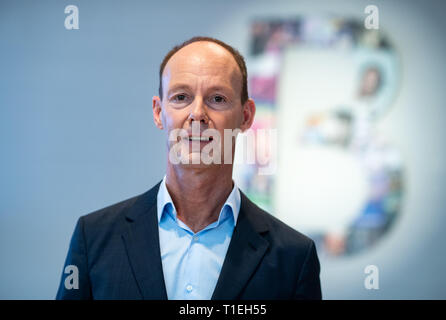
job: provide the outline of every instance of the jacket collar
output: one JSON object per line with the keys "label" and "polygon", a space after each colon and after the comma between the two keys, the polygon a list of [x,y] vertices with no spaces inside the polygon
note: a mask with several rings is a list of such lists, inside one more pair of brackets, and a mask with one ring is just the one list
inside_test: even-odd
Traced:
{"label": "jacket collar", "polygon": [[[157,195],[162,180],[151,189],[140,196],[126,214],[126,221],[128,226],[122,236],[134,274],[143,298],[159,300],[167,299],[167,293],[165,285],[160,252],[157,207]],[[269,245],[263,236],[268,230],[268,225],[265,220],[263,214],[257,214],[261,210],[245,196],[243,192],[240,192],[241,197],[240,210],[236,226],[233,233],[217,284],[212,297],[213,300],[236,299],[242,292],[248,281],[263,257]]]}
{"label": "jacket collar", "polygon": [[238,299],[243,290],[262,259],[269,246],[268,241],[262,236],[268,231],[268,227],[262,215],[256,214],[260,209],[254,204],[241,192],[241,205],[239,219],[232,236],[231,240],[214,293],[211,300],[227,300]]}
{"label": "jacket collar", "polygon": [[126,215],[127,228],[122,236],[129,260],[141,294],[143,299],[154,300],[167,300],[167,293],[164,280],[160,250],[156,206],[156,196],[160,182],[151,189],[139,197],[135,203],[129,210]]}
{"label": "jacket collar", "polygon": [[[163,209],[167,204],[171,204],[173,208],[173,213],[175,220],[176,218],[177,212],[174,204],[166,185],[166,177],[165,175],[162,181],[161,181],[157,195],[157,215],[158,223],[160,223],[163,214],[167,212]],[[225,206],[229,207],[234,220],[235,225],[237,221],[240,210],[241,200],[240,190],[235,182],[232,190],[222,207],[219,216],[218,220],[220,221]]]}

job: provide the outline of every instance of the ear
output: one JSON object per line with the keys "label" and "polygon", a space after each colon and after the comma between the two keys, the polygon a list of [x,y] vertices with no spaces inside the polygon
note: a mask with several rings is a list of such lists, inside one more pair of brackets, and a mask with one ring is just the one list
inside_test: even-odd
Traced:
{"label": "ear", "polygon": [[152,99],[152,106],[153,112],[154,122],[157,127],[162,130],[163,128],[163,126],[161,116],[162,109],[161,106],[161,100],[158,96],[154,96]]}
{"label": "ear", "polygon": [[242,122],[240,126],[241,131],[243,132],[251,127],[252,123],[253,123],[256,110],[256,108],[255,103],[253,99],[248,99],[243,106],[242,114],[243,116]]}

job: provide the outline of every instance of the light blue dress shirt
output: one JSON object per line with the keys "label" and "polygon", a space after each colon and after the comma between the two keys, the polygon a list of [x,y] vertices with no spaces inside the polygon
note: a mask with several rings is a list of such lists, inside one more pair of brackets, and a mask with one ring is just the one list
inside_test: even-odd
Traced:
{"label": "light blue dress shirt", "polygon": [[177,212],[166,186],[166,176],[164,176],[159,188],[157,199],[157,211],[158,215],[160,248],[164,277],[168,299],[173,300],[208,300],[212,297],[226,254],[239,213],[241,200],[239,190],[235,183],[232,191],[221,209],[218,220],[196,233],[195,233],[177,217]]}

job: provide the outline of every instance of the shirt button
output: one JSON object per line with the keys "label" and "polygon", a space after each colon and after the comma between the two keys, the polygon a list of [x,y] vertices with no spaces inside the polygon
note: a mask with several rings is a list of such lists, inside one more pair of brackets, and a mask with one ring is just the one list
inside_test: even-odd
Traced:
{"label": "shirt button", "polygon": [[186,290],[189,292],[191,292],[193,288],[192,285],[187,285]]}
{"label": "shirt button", "polygon": [[198,237],[197,236],[193,236],[193,237],[192,241],[195,242],[199,241],[198,240]]}

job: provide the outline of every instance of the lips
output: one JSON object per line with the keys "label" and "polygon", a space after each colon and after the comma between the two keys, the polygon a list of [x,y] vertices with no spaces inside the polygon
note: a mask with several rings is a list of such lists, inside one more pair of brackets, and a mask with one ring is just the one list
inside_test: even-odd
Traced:
{"label": "lips", "polygon": [[213,140],[213,138],[208,136],[189,136],[188,140],[191,141],[197,141],[204,142],[208,142]]}

